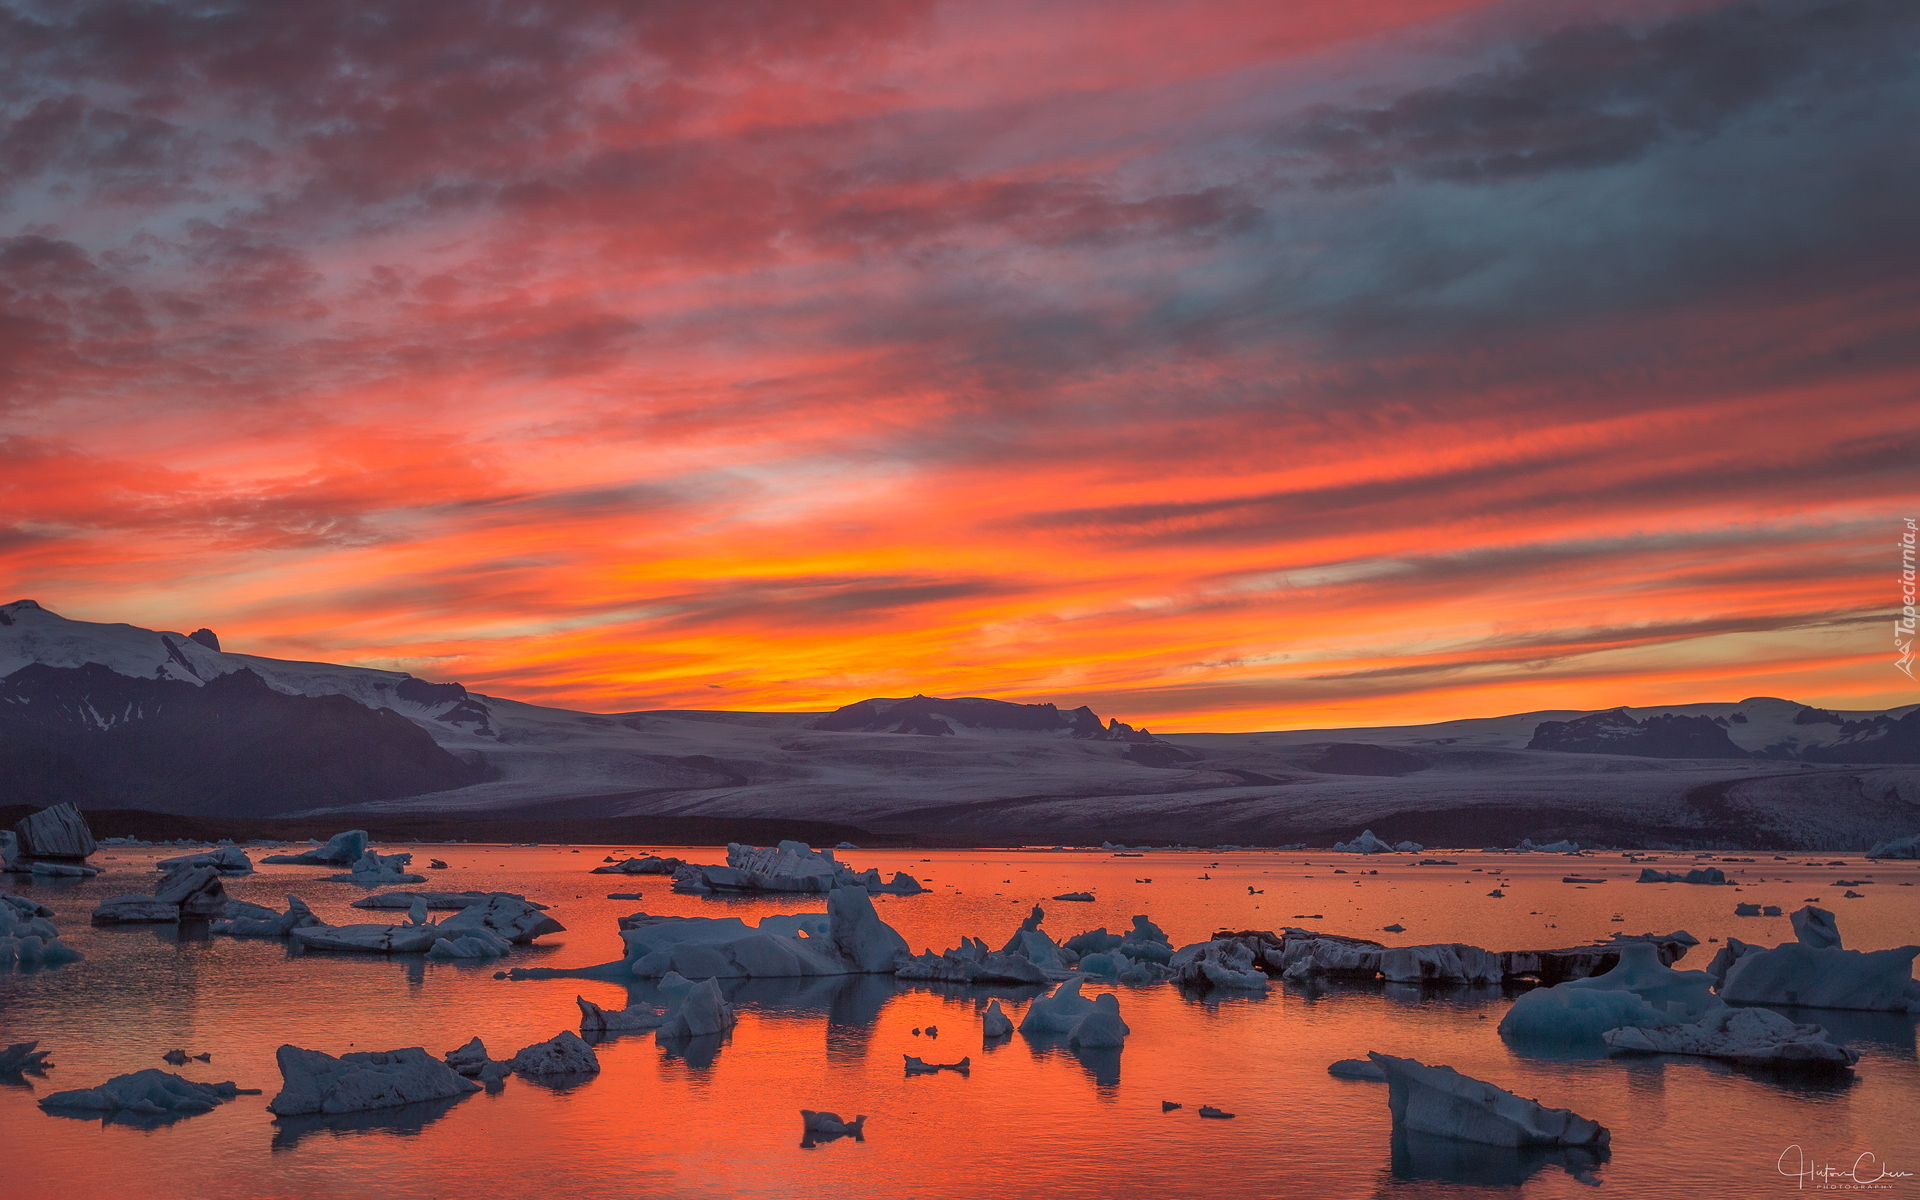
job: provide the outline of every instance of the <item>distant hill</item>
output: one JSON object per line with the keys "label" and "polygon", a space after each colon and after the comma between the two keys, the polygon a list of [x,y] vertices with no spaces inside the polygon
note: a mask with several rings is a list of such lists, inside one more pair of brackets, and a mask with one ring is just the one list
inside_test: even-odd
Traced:
{"label": "distant hill", "polygon": [[231,653],[209,629],[192,634],[73,621],[26,601],[0,606],[0,805],[75,800],[90,808],[124,807],[233,818],[335,814],[341,822],[439,812],[533,821],[637,817],[832,822],[895,837],[914,832],[947,840],[1331,844],[1371,827],[1381,838],[1453,845],[1572,839],[1610,844],[1847,849],[1920,829],[1920,708],[1837,713],[1778,698],[1656,708],[1539,712],[1417,726],[1157,736],[1091,710],[972,697],[868,698],[826,714],[664,710],[600,715],[534,706],[396,672]]}

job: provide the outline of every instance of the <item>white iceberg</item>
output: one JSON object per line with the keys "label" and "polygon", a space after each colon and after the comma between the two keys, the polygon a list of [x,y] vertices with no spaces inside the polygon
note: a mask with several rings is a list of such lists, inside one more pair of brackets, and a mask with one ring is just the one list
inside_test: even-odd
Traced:
{"label": "white iceberg", "polygon": [[1799,944],[1815,948],[1842,948],[1842,940],[1837,928],[1837,918],[1830,911],[1808,905],[1790,914],[1789,920]]}
{"label": "white iceberg", "polygon": [[1070,1046],[1086,1049],[1112,1049],[1122,1047],[1130,1030],[1121,1018],[1117,996],[1111,993],[1103,993],[1094,999],[1092,1007],[1074,1026],[1067,1037]]}
{"label": "white iceberg", "polygon": [[719,1034],[733,1027],[737,1019],[732,1005],[724,999],[715,979],[709,978],[687,990],[684,996],[670,1011],[660,1026],[656,1037],[663,1040]]}
{"label": "white iceberg", "polygon": [[39,1100],[40,1107],[50,1112],[83,1113],[89,1115],[126,1113],[136,1116],[156,1116],[203,1113],[240,1094],[257,1095],[260,1089],[240,1089],[233,1082],[199,1083],[159,1069],[146,1069],[112,1078],[98,1087],[57,1092]]}
{"label": "white iceberg", "polygon": [[235,875],[254,873],[254,866],[245,851],[235,845],[204,852],[160,860],[156,865],[157,870],[170,871],[184,867],[210,866],[224,874]]}
{"label": "white iceberg", "polygon": [[1076,957],[1056,942],[1039,927],[1046,916],[1040,905],[1034,905],[1029,915],[1001,949],[1001,954],[1026,960],[1044,972],[1063,973],[1075,965]]}
{"label": "white iceberg", "polygon": [[381,1052],[348,1053],[338,1057],[289,1045],[280,1046],[276,1054],[284,1089],[267,1105],[269,1110],[280,1116],[361,1111],[458,1096],[480,1090],[478,1086],[418,1047]]}
{"label": "white iceberg", "polygon": [[526,944],[545,934],[564,932],[566,928],[546,913],[547,906],[507,893],[490,893],[482,902],[466,906],[453,916],[441,921],[437,927],[443,936],[454,937],[463,933],[484,929],[514,944]]}
{"label": "white iceberg", "polygon": [[1686,1016],[1649,1003],[1628,990],[1575,989],[1569,983],[1536,989],[1519,995],[1498,1026],[1498,1033],[1509,1041],[1532,1046],[1592,1046],[1601,1044],[1608,1032],[1628,1027],[1655,1028],[1679,1024]]}
{"label": "white iceberg", "polygon": [[572,1031],[563,1031],[554,1038],[523,1048],[507,1064],[512,1071],[535,1076],[560,1076],[599,1073],[600,1065],[594,1049]]}
{"label": "white iceberg", "polygon": [[1335,852],[1346,853],[1369,854],[1391,851],[1394,847],[1375,836],[1369,828],[1349,842],[1336,842],[1331,849]]}
{"label": "white iceberg", "polygon": [[367,854],[369,835],[365,830],[352,830],[335,835],[320,849],[294,854],[272,855],[264,857],[261,862],[271,864],[322,865],[349,866]]}
{"label": "white iceberg", "polygon": [[1532,1146],[1606,1146],[1611,1139],[1606,1127],[1564,1109],[1553,1109],[1490,1084],[1461,1074],[1447,1066],[1428,1066],[1415,1060],[1370,1052],[1369,1058],[1385,1072],[1389,1088],[1389,1106],[1396,1129],[1476,1143],[1509,1147]]}
{"label": "white iceberg", "polygon": [[[385,855],[369,850],[353,863],[347,873],[323,877],[324,882],[343,882],[366,886],[383,886],[395,884],[425,882],[425,876],[406,872],[404,868],[411,862],[412,854],[404,852],[390,855]],[[262,861],[275,861],[270,858]]]}
{"label": "white iceberg", "polygon": [[601,1034],[655,1029],[663,1023],[667,1014],[645,1003],[634,1003],[623,1009],[608,1011],[581,996],[576,996],[576,1002],[581,1012],[580,1030],[584,1034],[596,1033]]}
{"label": "white iceberg", "polygon": [[991,1039],[1010,1036],[1015,1030],[1010,1018],[1001,1009],[1000,1002],[996,999],[989,1004],[982,1017],[982,1030],[984,1038]]}
{"label": "white iceberg", "polygon": [[1268,991],[1272,984],[1258,964],[1263,961],[1264,950],[1257,950],[1248,938],[1222,937],[1208,942],[1189,945],[1170,955],[1169,966],[1177,983],[1207,989]]}
{"label": "white iceberg", "polygon": [[229,902],[225,919],[216,921],[211,925],[211,932],[241,937],[286,937],[295,929],[323,924],[300,897],[288,894],[288,909],[283,914],[259,905],[238,901]]}
{"label": "white iceberg", "polygon": [[1670,1025],[1659,1029],[1620,1028],[1602,1035],[1609,1048],[1616,1052],[1677,1054],[1706,1057],[1752,1066],[1790,1070],[1831,1071],[1849,1068],[1859,1060],[1858,1052],[1830,1043],[1826,1030],[1818,1025],[1800,1025],[1766,1008],[1734,1008],[1722,1005],[1710,1009],[1698,1023]]}
{"label": "white iceberg", "polygon": [[935,954],[930,950],[920,956],[902,959],[896,964],[895,977],[905,980],[945,982],[963,984],[1036,984],[1049,982],[1048,974],[1025,958],[989,950],[984,941],[963,936],[959,947]]}
{"label": "white iceberg", "polygon": [[1380,952],[1380,974],[1387,982],[1438,984],[1480,984],[1500,982],[1506,974],[1502,955],[1474,946],[1456,943],[1384,948]]}
{"label": "white iceberg", "polygon": [[910,953],[905,940],[879,917],[866,891],[853,888],[839,888],[830,893],[828,904],[833,948],[859,973],[891,973],[899,961]]}
{"label": "white iceberg", "polygon": [[55,915],[54,910],[29,898],[11,894],[0,894],[0,966],[16,964],[25,967],[53,965],[77,961],[83,956],[61,940],[51,918]]}
{"label": "white iceberg", "polygon": [[1037,998],[1032,1001],[1018,1028],[1024,1034],[1039,1036],[1071,1034],[1083,1018],[1093,1010],[1093,1002],[1082,997],[1080,993],[1082,978],[1075,977],[1061,984],[1051,995]]}
{"label": "white iceberg", "polygon": [[1788,943],[1770,950],[1754,950],[1737,959],[1728,969],[1719,996],[1729,1003],[1895,1012],[1920,1012],[1920,983],[1913,979],[1913,966],[1920,945],[1870,952]]}

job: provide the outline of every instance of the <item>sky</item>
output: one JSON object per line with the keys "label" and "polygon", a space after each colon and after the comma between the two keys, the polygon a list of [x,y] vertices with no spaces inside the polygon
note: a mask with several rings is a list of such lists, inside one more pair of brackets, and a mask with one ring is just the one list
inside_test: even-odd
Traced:
{"label": "sky", "polygon": [[75,618],[218,633],[227,650],[400,669],[500,696],[581,709],[827,709],[874,695],[974,695],[1078,705],[1162,732],[1411,723],[1524,711],[1785,697],[1856,710],[1920,700],[1893,664],[1901,521],[1920,514],[1920,14],[1911,0],[1486,4],[1472,0],[1074,0],[467,3],[0,0],[0,590]]}

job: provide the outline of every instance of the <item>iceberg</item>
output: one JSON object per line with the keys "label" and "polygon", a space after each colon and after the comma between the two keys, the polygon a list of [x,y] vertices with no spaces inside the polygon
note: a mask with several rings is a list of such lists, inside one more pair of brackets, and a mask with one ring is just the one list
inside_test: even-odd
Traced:
{"label": "iceberg", "polygon": [[514,944],[528,944],[541,935],[564,932],[566,928],[546,913],[547,906],[507,893],[490,893],[480,902],[466,906],[453,916],[445,919],[437,927],[442,935],[450,937],[483,929]]}
{"label": "iceberg", "polygon": [[1792,913],[1789,919],[1799,944],[1815,948],[1842,948],[1842,940],[1837,928],[1837,920],[1833,912],[1808,905]]}
{"label": "iceberg", "polygon": [[730,842],[726,866],[686,863],[676,860],[642,859],[595,869],[602,873],[660,874],[665,863],[676,863],[671,871],[674,891],[689,893],[740,892],[828,893],[845,888],[860,888],[871,894],[918,894],[926,890],[916,879],[899,871],[890,882],[884,882],[877,868],[859,874],[835,858],[832,849],[813,850],[808,843],[786,840],[773,847],[760,847]]}
{"label": "iceberg", "polygon": [[336,834],[320,849],[294,854],[270,855],[260,861],[269,864],[318,865],[348,866],[360,860],[367,852],[370,837],[365,830],[355,830]]}
{"label": "iceberg", "polygon": [[139,1117],[203,1114],[237,1095],[260,1095],[260,1089],[240,1089],[233,1082],[199,1083],[159,1069],[147,1069],[112,1078],[98,1087],[56,1092],[38,1102],[43,1109],[56,1114],[93,1116],[124,1114]]}
{"label": "iceberg", "polygon": [[1663,1006],[1652,1005],[1631,991],[1577,990],[1568,983],[1536,989],[1519,995],[1497,1028],[1500,1035],[1508,1041],[1531,1046],[1590,1047],[1601,1045],[1608,1032],[1628,1027],[1655,1028],[1679,1024],[1682,1019]]}
{"label": "iceberg", "polygon": [[56,965],[80,960],[82,956],[61,940],[51,919],[55,914],[54,910],[27,897],[0,893],[0,966],[17,965],[25,967]]}
{"label": "iceberg", "polygon": [[1094,999],[1092,1008],[1075,1024],[1068,1036],[1069,1046],[1087,1049],[1116,1049],[1124,1046],[1124,1040],[1130,1031],[1120,1016],[1118,999],[1113,993],[1104,993]]}
{"label": "iceberg", "polygon": [[1202,1105],[1197,1112],[1199,1117],[1211,1119],[1232,1119],[1237,1115],[1212,1106]]}
{"label": "iceberg", "polygon": [[444,1056],[443,1063],[462,1077],[479,1078],[485,1085],[501,1082],[511,1070],[506,1062],[491,1060],[482,1041],[477,1035],[468,1043]]}
{"label": "iceberg", "polygon": [[36,1051],[37,1041],[12,1044],[0,1050],[0,1077],[28,1074],[40,1075],[54,1065],[45,1061],[51,1051]]}
{"label": "iceberg", "polygon": [[1728,880],[1723,872],[1717,867],[1697,868],[1690,870],[1683,875],[1678,873],[1663,872],[1651,867],[1643,867],[1637,883],[1678,883],[1708,885],[1731,885],[1733,881]]}
{"label": "iceberg", "polygon": [[1054,901],[1071,902],[1092,902],[1096,899],[1091,892],[1078,891],[1059,894],[1052,897]]}
{"label": "iceberg", "polygon": [[623,1009],[608,1011],[581,996],[576,996],[576,1002],[581,1012],[580,1030],[584,1034],[604,1034],[655,1029],[663,1023],[666,1014],[645,1003],[632,1004]]}
{"label": "iceberg", "polygon": [[501,957],[511,952],[511,944],[508,940],[481,926],[454,936],[439,936],[426,951],[428,959],[438,961],[469,960],[483,960]]}
{"label": "iceberg", "polygon": [[1721,1004],[1709,1010],[1697,1024],[1674,1024],[1659,1029],[1621,1028],[1603,1034],[1604,1042],[1616,1053],[1661,1053],[1709,1057],[1751,1067],[1806,1071],[1834,1071],[1848,1069],[1858,1061],[1859,1053],[1830,1043],[1826,1030],[1816,1025],[1801,1025],[1765,1008],[1732,1008]]}
{"label": "iceberg", "polygon": [[1044,910],[1038,905],[1034,905],[1030,914],[999,952],[1005,956],[1024,959],[1043,972],[1063,973],[1072,968],[1078,960],[1039,928],[1045,917]]}
{"label": "iceberg", "polygon": [[425,876],[409,873],[403,869],[411,862],[412,855],[408,853],[385,855],[369,850],[353,862],[348,872],[324,877],[322,881],[351,883],[363,886],[381,886],[393,884],[425,882]]}
{"label": "iceberg", "polygon": [[1894,839],[1876,844],[1867,853],[1868,859],[1913,859],[1920,858],[1920,834],[1900,839]]}
{"label": "iceberg", "polygon": [[688,864],[677,858],[665,858],[657,856],[638,857],[593,868],[590,873],[603,874],[655,875],[671,875]]}
{"label": "iceberg", "polygon": [[1544,844],[1536,844],[1529,838],[1524,838],[1515,849],[1524,852],[1555,853],[1576,853],[1580,848],[1577,842],[1564,839]]}
{"label": "iceberg", "polygon": [[903,1055],[905,1074],[909,1076],[934,1074],[943,1071],[949,1071],[970,1076],[970,1057],[965,1057],[957,1063],[947,1064],[928,1063],[917,1057]]}
{"label": "iceberg", "polygon": [[229,902],[221,883],[219,870],[211,865],[179,867],[164,875],[151,896],[135,894],[113,897],[103,902],[91,916],[94,924],[149,923],[166,923],[188,918],[215,918],[224,916]]}
{"label": "iceberg", "polygon": [[684,996],[670,1011],[660,1026],[656,1037],[662,1040],[710,1035],[724,1032],[734,1026],[737,1019],[732,1005],[725,1001],[715,980],[710,978],[687,989]]}
{"label": "iceberg", "polygon": [[396,891],[362,897],[351,902],[351,907],[377,909],[410,909],[416,898],[423,900],[428,910],[463,910],[477,904],[483,904],[494,896],[505,896],[514,900],[525,900],[521,894],[474,891],[449,892],[443,891],[411,892],[407,891]]}
{"label": "iceberg", "polygon": [[601,1070],[595,1050],[572,1031],[563,1031],[551,1039],[523,1048],[506,1065],[515,1072],[535,1076],[556,1076],[594,1074]]}
{"label": "iceberg", "polygon": [[1913,979],[1913,965],[1920,946],[1865,952],[1787,942],[1773,949],[1753,949],[1728,966],[1719,997],[1730,1004],[1765,1005],[1894,1012],[1920,1012],[1920,983]]}
{"label": "iceberg", "polygon": [[1178,984],[1205,989],[1264,991],[1270,990],[1270,980],[1258,965],[1265,957],[1264,947],[1256,947],[1252,937],[1217,937],[1207,943],[1196,943],[1182,948],[1170,956],[1169,965]]}
{"label": "iceberg", "polygon": [[959,947],[935,954],[930,950],[920,956],[903,959],[896,965],[896,978],[917,981],[921,980],[964,984],[1040,984],[1048,982],[1050,976],[1027,959],[999,952],[990,952],[983,941],[963,936]]}
{"label": "iceberg", "polygon": [[417,1047],[381,1052],[348,1053],[338,1057],[289,1045],[280,1046],[276,1055],[284,1087],[268,1105],[268,1110],[280,1116],[361,1111],[452,1097],[480,1090],[479,1086]]}
{"label": "iceberg", "polygon": [[1346,853],[1371,854],[1391,851],[1393,847],[1373,834],[1368,828],[1359,836],[1348,842],[1336,842],[1331,849],[1335,852]]}
{"label": "iceberg", "polygon": [[900,959],[910,954],[905,940],[879,917],[869,896],[862,889],[840,888],[830,893],[828,901],[832,946],[858,973],[892,973]]}
{"label": "iceberg", "polygon": [[73,804],[63,802],[29,815],[15,824],[13,831],[17,838],[18,853],[28,859],[47,858],[62,860],[84,860],[98,848],[82,813]]}
{"label": "iceberg", "polygon": [[1388,948],[1381,949],[1379,959],[1381,976],[1389,983],[1470,984],[1497,983],[1505,978],[1506,968],[1501,956],[1478,947],[1457,943]]}
{"label": "iceberg", "polygon": [[323,924],[300,897],[289,894],[286,898],[289,906],[284,914],[262,906],[235,900],[228,905],[225,919],[214,921],[211,932],[241,937],[287,937],[293,930]]}
{"label": "iceberg", "polygon": [[1000,1002],[996,999],[991,1002],[982,1017],[982,1030],[984,1039],[992,1039],[1011,1036],[1014,1031],[1012,1022],[1001,1009]]}
{"label": "iceberg", "polygon": [[1395,1129],[1476,1143],[1509,1147],[1541,1145],[1606,1146],[1611,1141],[1607,1128],[1564,1109],[1552,1109],[1485,1082],[1460,1074],[1451,1067],[1426,1065],[1412,1059],[1370,1052],[1369,1059],[1385,1073],[1389,1089],[1389,1106]]}
{"label": "iceberg", "polygon": [[849,1136],[858,1141],[863,1141],[864,1115],[858,1115],[850,1121],[843,1120],[837,1113],[800,1110],[803,1121],[803,1148],[810,1148],[818,1142],[826,1142]]}
{"label": "iceberg", "polygon": [[227,846],[210,851],[160,860],[156,865],[156,869],[168,872],[185,867],[212,867],[224,875],[242,875],[254,873],[254,865],[244,850],[236,846]]}
{"label": "iceberg", "polygon": [[358,924],[338,927],[318,924],[290,930],[292,942],[305,949],[316,950],[380,953],[420,953],[429,950],[440,936],[436,926],[407,924],[392,925],[372,924]]}
{"label": "iceberg", "polygon": [[1369,1060],[1353,1059],[1342,1059],[1329,1065],[1328,1073],[1334,1077],[1366,1081],[1384,1082],[1387,1077],[1385,1072],[1381,1067]]}
{"label": "iceberg", "polygon": [[1094,1003],[1082,997],[1080,993],[1082,978],[1076,977],[1063,982],[1050,996],[1039,997],[1032,1001],[1018,1028],[1024,1034],[1035,1036],[1070,1035],[1082,1019],[1094,1009]]}

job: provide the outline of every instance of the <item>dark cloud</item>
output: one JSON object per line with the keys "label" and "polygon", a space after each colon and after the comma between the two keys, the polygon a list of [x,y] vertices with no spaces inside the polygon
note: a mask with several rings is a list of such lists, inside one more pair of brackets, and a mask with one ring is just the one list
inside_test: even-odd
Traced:
{"label": "dark cloud", "polygon": [[1830,102],[1836,94],[1867,95],[1876,83],[1912,73],[1920,31],[1920,8],[1900,0],[1765,0],[1722,5],[1634,24],[1599,22],[1566,26],[1518,46],[1498,65],[1370,107],[1316,106],[1270,135],[1273,146],[1326,159],[1333,165],[1319,179],[1326,186],[1376,186],[1404,177],[1484,184],[1569,170],[1588,170],[1634,162],[1660,142],[1711,138],[1734,116],[1774,105],[1780,122],[1795,121],[1794,104]]}

